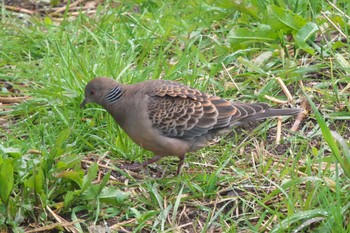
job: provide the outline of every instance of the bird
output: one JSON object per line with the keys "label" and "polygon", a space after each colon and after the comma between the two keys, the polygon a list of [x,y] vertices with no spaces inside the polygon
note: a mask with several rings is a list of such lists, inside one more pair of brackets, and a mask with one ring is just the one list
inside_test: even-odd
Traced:
{"label": "bird", "polygon": [[180,173],[186,154],[190,152],[194,152],[206,146],[214,137],[226,134],[235,126],[250,122],[272,117],[296,115],[304,110],[300,108],[292,108],[276,109],[272,108],[266,103],[244,103],[231,101],[200,91],[196,89],[174,81],[160,79],[154,80],[148,80],[130,85],[118,83],[114,79],[105,77],[97,77],[88,82],[85,88],[85,98],[79,107],[84,108],[87,103],[94,103],[100,105],[113,117],[116,122],[136,144],[145,149],[154,153],[154,157],[139,164],[137,163],[123,166],[127,169],[137,170],[157,161],[166,156],[177,156],[179,160],[176,175]]}

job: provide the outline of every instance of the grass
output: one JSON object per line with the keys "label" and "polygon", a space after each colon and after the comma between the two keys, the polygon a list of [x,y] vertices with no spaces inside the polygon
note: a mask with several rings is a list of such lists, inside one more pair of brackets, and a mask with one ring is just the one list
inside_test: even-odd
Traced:
{"label": "grass", "polygon": [[[230,1],[221,2],[197,0],[188,2],[166,1],[107,1],[96,8],[96,13],[88,16],[84,11],[72,18],[68,11],[56,18],[45,16],[25,16],[3,9],[1,17],[0,46],[0,97],[29,97],[23,102],[0,105],[0,228],[2,232],[20,232],[45,226],[48,231],[69,229],[83,232],[95,225],[123,232],[350,232],[349,165],[348,147],[350,135],[349,72],[349,41],[340,34],[348,35],[349,4],[345,1],[337,1],[338,10],[328,1],[251,1],[246,6]],[[275,143],[276,119],[241,127],[202,150],[188,155],[181,176],[174,176],[176,169],[176,158],[166,158],[142,172],[137,179],[118,167],[123,163],[140,162],[153,155],[135,145],[102,108],[91,105],[83,111],[79,109],[86,83],[96,76],[109,76],[123,83],[134,83],[157,78],[174,80],[226,98],[244,102],[269,102],[264,95],[287,100],[275,78],[280,77],[292,93],[295,102],[284,106],[270,102],[275,108],[299,105],[303,96],[307,96],[313,108],[296,133],[288,131],[294,118],[284,120],[281,145]],[[339,135],[333,138],[331,131],[336,131]],[[338,25],[339,31],[330,23]]]}

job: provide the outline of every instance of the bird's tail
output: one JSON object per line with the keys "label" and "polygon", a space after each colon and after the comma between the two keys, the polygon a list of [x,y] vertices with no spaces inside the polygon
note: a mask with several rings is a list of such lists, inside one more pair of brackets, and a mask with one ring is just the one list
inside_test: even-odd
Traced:
{"label": "bird's tail", "polygon": [[[239,125],[250,122],[278,116],[287,116],[296,115],[304,110],[301,108],[279,109],[275,109],[269,108],[269,105],[262,103],[249,104],[233,103],[233,104],[240,112],[244,111],[249,114],[242,114],[242,118],[238,117],[238,119],[233,122],[232,121],[233,125]],[[251,110],[247,112],[248,109]]]}

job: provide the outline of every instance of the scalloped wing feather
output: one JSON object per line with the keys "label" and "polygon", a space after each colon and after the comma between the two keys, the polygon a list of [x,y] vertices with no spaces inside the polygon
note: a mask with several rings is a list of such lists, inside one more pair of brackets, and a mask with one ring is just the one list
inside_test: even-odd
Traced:
{"label": "scalloped wing feather", "polygon": [[183,139],[192,139],[208,133],[214,133],[238,123],[243,119],[258,113],[262,113],[270,106],[264,103],[247,104],[227,101],[219,97],[209,95],[193,88],[174,82],[166,80],[159,80],[154,83],[158,87],[152,88],[147,92],[149,97],[148,108],[149,119],[152,121],[153,127],[158,128],[165,136]]}
{"label": "scalloped wing feather", "polygon": [[212,96],[181,84],[166,80],[159,82],[159,86],[150,90],[147,94],[149,95],[148,111],[149,117],[154,127],[160,129],[165,136],[186,139],[191,139],[200,136],[217,129],[227,127],[230,125],[231,117],[234,114],[236,110],[229,101],[227,101],[218,97]]}

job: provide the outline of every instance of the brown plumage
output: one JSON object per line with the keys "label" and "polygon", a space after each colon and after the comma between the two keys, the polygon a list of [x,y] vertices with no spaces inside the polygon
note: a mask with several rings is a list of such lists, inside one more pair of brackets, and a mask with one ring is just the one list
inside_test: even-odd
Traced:
{"label": "brown plumage", "polygon": [[145,149],[154,152],[155,156],[151,159],[141,164],[137,164],[127,167],[133,169],[146,166],[149,164],[157,161],[164,156],[177,156],[180,158],[177,173],[179,173],[185,157],[185,153],[195,151],[205,146],[216,135],[221,135],[228,132],[233,126],[242,124],[248,122],[271,117],[298,114],[303,109],[272,109],[265,103],[260,103],[248,104],[233,102],[214,96],[204,93],[192,88],[172,81],[160,80],[151,80],[131,85],[122,85],[109,78],[95,78],[86,85],[85,92],[85,100],[82,102],[81,107],[90,102],[96,103],[104,107],[113,117],[120,126],[129,136],[133,141]]}

